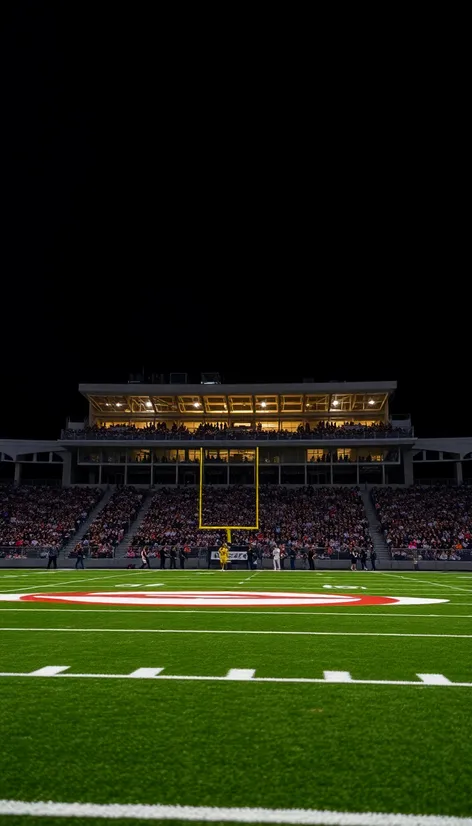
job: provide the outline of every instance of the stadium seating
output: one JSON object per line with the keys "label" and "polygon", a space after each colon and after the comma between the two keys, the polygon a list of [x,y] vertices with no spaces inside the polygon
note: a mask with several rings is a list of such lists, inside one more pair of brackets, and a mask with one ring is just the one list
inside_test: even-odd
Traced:
{"label": "stadium seating", "polygon": [[17,486],[0,486],[0,547],[16,549],[16,553],[21,555],[26,547],[37,549],[55,547],[59,550],[70,539],[101,498],[103,491],[96,488],[65,488],[61,489],[49,487]]}
{"label": "stadium seating", "polygon": [[75,557],[80,544],[85,554],[93,558],[110,558],[114,556],[115,549],[122,539],[129,526],[136,518],[143,499],[143,493],[138,491],[133,487],[122,487],[117,489],[103,509],[95,518],[84,537],[68,556]]}
{"label": "stadium seating", "polygon": [[309,424],[299,426],[296,431],[264,429],[259,425],[254,428],[238,427],[228,427],[224,425],[201,424],[194,431],[190,431],[183,425],[178,426],[174,425],[168,429],[166,423],[162,422],[144,427],[137,427],[133,425],[124,425],[104,427],[94,426],[78,430],[68,429],[63,431],[62,437],[66,439],[111,440],[214,440],[219,439],[234,440],[249,439],[261,441],[267,440],[346,439],[370,439],[404,437],[410,435],[411,431],[388,424],[377,423],[372,425],[364,425],[352,422],[338,426],[334,423],[321,421],[312,429]]}
{"label": "stadium seating", "polygon": [[390,549],[392,558],[399,560],[411,558],[417,553],[422,559],[458,561],[472,559],[472,488],[466,487],[433,486],[425,487],[414,486],[409,488],[374,488],[371,495],[386,542]]}
{"label": "stadium seating", "polygon": [[[352,488],[320,488],[290,489],[280,487],[260,489],[260,530],[244,531],[233,530],[232,539],[234,545],[255,543],[267,553],[275,543],[294,548],[300,557],[311,546],[319,556],[343,555],[347,556],[351,547],[370,549],[371,541],[362,501],[357,490]],[[155,494],[145,518],[132,542],[128,555],[137,555],[142,547],[147,546],[151,553],[156,553],[163,546],[182,545],[203,547],[220,542],[224,537],[224,532],[198,530],[198,494],[195,488],[182,489],[162,489]],[[207,489],[203,501],[203,524],[222,525],[233,524],[250,525],[255,523],[255,505],[254,490],[250,488]]]}

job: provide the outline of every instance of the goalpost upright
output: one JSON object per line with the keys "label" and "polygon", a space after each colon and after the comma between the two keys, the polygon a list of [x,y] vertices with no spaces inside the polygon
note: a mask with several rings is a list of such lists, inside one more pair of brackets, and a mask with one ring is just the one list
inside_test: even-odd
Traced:
{"label": "goalpost upright", "polygon": [[200,447],[199,499],[199,529],[212,530],[225,530],[228,543],[231,543],[231,530],[259,530],[259,447],[255,447],[255,458],[254,475],[256,506],[256,512],[255,525],[248,526],[240,525],[205,525],[202,521],[203,480],[204,460],[204,448]]}

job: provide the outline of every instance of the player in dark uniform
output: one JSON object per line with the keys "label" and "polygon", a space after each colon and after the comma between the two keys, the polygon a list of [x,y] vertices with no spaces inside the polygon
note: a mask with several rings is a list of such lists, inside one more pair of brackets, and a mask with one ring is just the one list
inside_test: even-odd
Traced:
{"label": "player in dark uniform", "polygon": [[351,571],[356,571],[357,569],[357,564],[358,556],[357,552],[353,549],[350,553],[351,563]]}

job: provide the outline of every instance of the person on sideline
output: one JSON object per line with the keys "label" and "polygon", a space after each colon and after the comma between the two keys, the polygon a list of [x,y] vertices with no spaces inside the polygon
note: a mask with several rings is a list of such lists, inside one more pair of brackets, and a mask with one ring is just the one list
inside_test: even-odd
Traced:
{"label": "person on sideline", "polygon": [[52,566],[55,570],[57,567],[57,557],[58,553],[56,548],[52,547],[51,547],[48,552],[48,563],[47,567],[48,569]]}
{"label": "person on sideline", "polygon": [[376,571],[376,563],[377,555],[376,551],[372,548],[370,555],[370,559],[373,572],[374,571]]}
{"label": "person on sideline", "polygon": [[79,545],[76,550],[76,560],[75,569],[81,568],[84,569],[84,553],[83,549],[81,545]]}
{"label": "person on sideline", "polygon": [[141,557],[142,563],[140,567],[141,569],[146,568],[150,569],[150,564],[148,552],[146,545],[141,551]]}
{"label": "person on sideline", "polygon": [[221,568],[222,571],[227,569],[226,567],[228,563],[229,555],[228,547],[225,541],[219,549],[219,556]]}
{"label": "person on sideline", "polygon": [[273,566],[274,570],[276,570],[280,571],[280,550],[278,546],[276,545],[273,550]]}
{"label": "person on sideline", "polygon": [[353,548],[350,555],[351,561],[351,571],[356,571],[357,569],[357,563],[358,555],[357,553]]}

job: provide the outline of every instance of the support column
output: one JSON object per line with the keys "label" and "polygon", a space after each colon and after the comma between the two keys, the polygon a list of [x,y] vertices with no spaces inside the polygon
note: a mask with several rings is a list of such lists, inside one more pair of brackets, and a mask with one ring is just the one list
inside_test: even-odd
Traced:
{"label": "support column", "polygon": [[304,470],[304,486],[307,487],[308,483],[308,475],[307,470],[308,470],[306,462],[305,461]]}
{"label": "support column", "polygon": [[178,483],[178,473],[179,463],[176,459],[175,476],[175,484],[177,487]]}
{"label": "support column", "polygon": [[334,483],[333,478],[334,480],[333,471],[333,466],[332,453],[330,453],[330,485],[333,485]]}
{"label": "support column", "polygon": [[[126,460],[124,467],[124,483],[125,487],[127,485],[128,475],[128,465]],[[128,458],[126,455],[126,459]]]}
{"label": "support column", "polygon": [[229,488],[230,482],[230,465],[228,460],[226,479],[226,483]]}
{"label": "support column", "polygon": [[385,486],[386,482],[385,466],[386,465],[382,464],[382,485]]}
{"label": "support column", "polygon": [[456,484],[460,486],[463,482],[463,473],[462,464],[460,461],[455,463],[455,468]]}
{"label": "support column", "polygon": [[357,458],[357,466],[356,473],[357,471],[356,482],[357,486],[359,486],[360,482],[360,471],[359,462]]}
{"label": "support column", "polygon": [[411,486],[414,482],[413,459],[413,454],[411,450],[403,452],[404,479],[404,484],[407,486]]}
{"label": "support column", "polygon": [[15,461],[14,474],[14,485],[17,486],[21,484],[21,463],[17,461]]}
{"label": "support column", "polygon": [[67,487],[71,485],[71,475],[72,457],[72,453],[66,452],[68,453],[63,454],[62,480],[62,486]]}
{"label": "support column", "polygon": [[281,463],[279,463],[278,468],[278,481],[279,487],[281,484]]}

